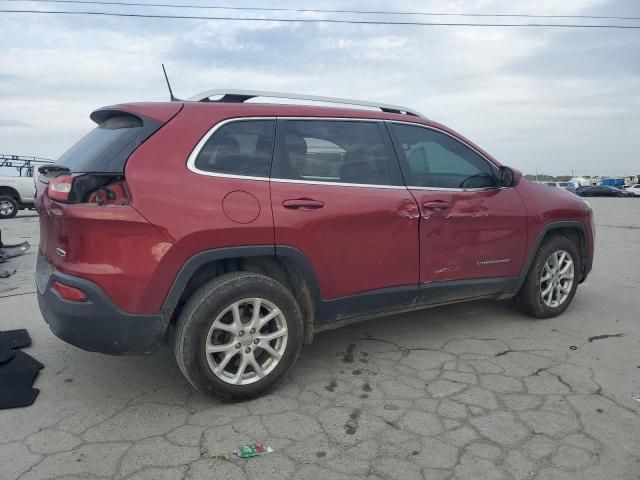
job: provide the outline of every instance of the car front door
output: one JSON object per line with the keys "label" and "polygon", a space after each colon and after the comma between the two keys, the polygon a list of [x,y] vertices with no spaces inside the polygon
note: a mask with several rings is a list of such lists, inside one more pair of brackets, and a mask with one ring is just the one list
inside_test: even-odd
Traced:
{"label": "car front door", "polygon": [[295,247],[304,254],[315,272],[325,304],[333,305],[331,314],[319,315],[319,321],[327,321],[356,314],[406,307],[414,304],[418,289],[419,275],[418,237],[419,214],[415,200],[404,185],[389,136],[384,123],[377,121],[308,119],[278,119],[278,138],[271,178],[271,193],[276,247]]}
{"label": "car front door", "polygon": [[524,261],[527,236],[526,213],[522,199],[515,188],[499,188],[497,182],[497,168],[475,150],[447,132],[419,125],[393,122],[389,124],[400,161],[405,180],[421,211],[420,228],[420,280],[421,284],[420,303],[439,303],[464,298],[502,293],[510,288],[520,273]]}

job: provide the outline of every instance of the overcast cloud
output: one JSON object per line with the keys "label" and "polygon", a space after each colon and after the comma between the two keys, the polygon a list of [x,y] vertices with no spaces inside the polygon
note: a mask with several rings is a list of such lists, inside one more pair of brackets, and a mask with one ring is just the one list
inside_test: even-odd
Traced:
{"label": "overcast cloud", "polygon": [[[640,173],[640,30],[379,26],[201,21],[0,14],[0,152],[56,158],[93,126],[87,115],[97,107],[130,101],[165,101],[168,95],[159,64],[166,63],[176,95],[185,98],[203,90],[226,87],[271,90],[365,99],[410,106],[460,131],[496,156],[501,162],[529,173],[630,175]],[[501,0],[371,2],[344,1],[272,2],[248,0],[234,4],[243,5],[416,10],[447,12],[569,14],[640,16],[640,3],[636,0],[535,0],[516,2]],[[58,5],[42,5],[42,9],[85,9],[141,12],[141,8]],[[0,8],[34,8],[35,3],[0,2]],[[177,13],[212,15],[221,11],[184,10]],[[176,13],[174,9],[153,8],[144,11],[155,13]],[[209,5],[235,2],[209,0]]]}

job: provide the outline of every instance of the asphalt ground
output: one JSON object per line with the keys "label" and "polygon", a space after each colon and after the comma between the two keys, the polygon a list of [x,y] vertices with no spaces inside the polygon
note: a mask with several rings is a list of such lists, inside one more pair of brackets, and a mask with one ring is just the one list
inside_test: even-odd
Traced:
{"label": "asphalt ground", "polygon": [[[34,344],[24,350],[45,365],[35,383],[42,392],[31,407],[0,411],[0,479],[288,479],[570,479],[640,479],[640,404],[628,395],[640,392],[640,199],[590,199],[597,217],[596,252],[593,272],[563,316],[548,320],[536,320],[519,313],[510,302],[473,302],[383,318],[317,335],[313,344],[306,347],[286,383],[266,397],[238,404],[224,404],[203,396],[185,384],[168,347],[151,356],[113,357],[82,351],[55,338],[42,319],[37,306],[33,276],[38,240],[37,218],[30,211],[0,223],[5,243],[29,240],[33,249],[0,268],[18,269],[15,276],[0,281],[0,330],[27,328]],[[226,460],[215,456],[255,440],[261,441],[275,450],[264,457]]]}

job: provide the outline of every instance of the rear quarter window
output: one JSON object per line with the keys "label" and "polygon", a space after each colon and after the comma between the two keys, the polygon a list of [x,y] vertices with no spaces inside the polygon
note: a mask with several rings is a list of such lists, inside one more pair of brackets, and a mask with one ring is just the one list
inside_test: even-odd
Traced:
{"label": "rear quarter window", "polygon": [[198,170],[213,173],[259,177],[268,177],[269,175],[274,142],[275,120],[238,120],[221,126],[212,133],[197,154],[194,164]]}

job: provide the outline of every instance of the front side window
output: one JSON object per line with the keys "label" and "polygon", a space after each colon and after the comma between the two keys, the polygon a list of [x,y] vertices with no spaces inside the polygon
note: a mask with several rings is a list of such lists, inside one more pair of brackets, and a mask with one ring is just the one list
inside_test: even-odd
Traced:
{"label": "front side window", "polygon": [[378,124],[374,122],[351,121],[303,120],[286,120],[283,145],[274,169],[273,177],[286,179],[343,183],[381,185],[392,185],[387,155]]}
{"label": "front side window", "polygon": [[244,120],[229,123],[222,126],[215,131],[202,148],[195,159],[195,167],[200,170],[217,173],[259,177],[268,177],[269,173],[274,141],[275,120]]}
{"label": "front side window", "polygon": [[401,148],[401,160],[408,185],[420,187],[449,188],[487,188],[497,186],[493,170],[489,162],[464,144],[448,135],[431,129],[412,125],[400,124],[393,124],[392,128]]}

